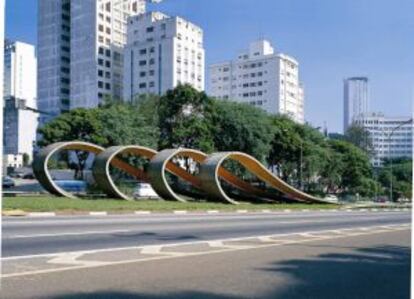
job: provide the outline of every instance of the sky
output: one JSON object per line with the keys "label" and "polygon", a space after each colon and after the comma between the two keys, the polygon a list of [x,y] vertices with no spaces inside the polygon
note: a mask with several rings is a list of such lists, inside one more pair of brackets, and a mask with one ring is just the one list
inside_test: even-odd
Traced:
{"label": "sky", "polygon": [[[158,10],[170,15],[178,15],[202,27],[204,34],[206,54],[206,65],[236,58],[238,53],[246,49],[251,41],[261,38],[266,38],[272,42],[277,51],[294,57],[300,62],[300,76],[305,88],[305,117],[314,127],[327,125],[330,132],[341,132],[343,113],[343,81],[345,77],[366,76],[370,79],[371,107],[372,112],[382,112],[390,116],[408,116],[412,114],[412,103],[414,99],[414,0],[221,0],[164,0],[163,4],[149,5],[149,10]],[[6,36],[12,39],[36,44],[37,8],[37,0],[6,0]]]}

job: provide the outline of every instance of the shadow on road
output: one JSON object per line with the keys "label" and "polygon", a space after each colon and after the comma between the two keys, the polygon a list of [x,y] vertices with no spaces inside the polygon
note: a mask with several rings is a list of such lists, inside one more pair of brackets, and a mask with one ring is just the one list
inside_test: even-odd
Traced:
{"label": "shadow on road", "polygon": [[[270,298],[316,298],[320,299],[331,298],[339,299],[344,298],[373,298],[377,299],[384,298],[410,298],[410,267],[411,261],[410,248],[401,246],[381,246],[369,248],[353,248],[353,252],[349,254],[323,254],[311,259],[301,259],[282,262],[276,262],[269,267],[261,270],[273,272],[275,275],[286,274],[293,278],[294,283],[265,297]],[[314,247],[314,245],[302,245],[306,247]]]}
{"label": "shadow on road", "polygon": [[116,233],[112,234],[112,236],[120,238],[150,238],[150,239],[154,238],[161,241],[175,241],[192,240],[196,240],[200,239],[196,236],[192,235],[182,235],[176,234],[178,235],[170,234],[171,235],[164,234],[164,235],[152,232],[143,232],[141,233]]}

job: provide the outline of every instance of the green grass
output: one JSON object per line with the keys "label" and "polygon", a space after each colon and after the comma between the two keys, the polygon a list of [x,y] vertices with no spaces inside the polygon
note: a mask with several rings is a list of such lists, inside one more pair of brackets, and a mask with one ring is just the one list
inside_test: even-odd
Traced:
{"label": "green grass", "polygon": [[269,209],[274,210],[289,209],[293,210],[298,209],[324,209],[337,208],[337,205],[323,204],[247,204],[233,205],[217,203],[199,202],[190,202],[186,203],[148,200],[130,202],[122,200],[100,199],[71,199],[48,196],[40,197],[17,197],[3,198],[3,211],[20,210],[27,212],[65,212],[70,213],[75,212],[100,211],[123,212],[139,211],[142,210],[148,211],[167,212],[175,210],[203,211],[208,210],[232,211],[243,209],[252,211],[256,210]]}

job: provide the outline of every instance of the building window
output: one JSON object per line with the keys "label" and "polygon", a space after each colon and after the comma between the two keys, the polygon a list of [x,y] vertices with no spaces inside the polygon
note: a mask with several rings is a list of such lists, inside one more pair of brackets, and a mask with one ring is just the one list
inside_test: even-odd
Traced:
{"label": "building window", "polygon": [[140,76],[141,78],[146,76],[146,72],[140,72]]}
{"label": "building window", "polygon": [[104,31],[104,26],[103,25],[99,25],[98,28],[99,31],[102,32]]}
{"label": "building window", "polygon": [[149,84],[149,87],[154,87],[155,86],[155,82],[151,81]]}
{"label": "building window", "polygon": [[103,47],[99,47],[99,54],[102,54],[103,56],[104,52],[104,48]]}
{"label": "building window", "polygon": [[148,33],[154,32],[154,28],[152,25],[151,27],[147,27],[146,30],[147,34]]}
{"label": "building window", "polygon": [[103,77],[103,71],[102,70],[98,70],[98,75],[99,77]]}
{"label": "building window", "polygon": [[151,58],[149,62],[150,65],[154,65],[155,63],[155,59],[153,58]]}
{"label": "building window", "polygon": [[139,53],[141,54],[139,55],[143,55],[147,54],[147,50],[145,49],[141,49]]}
{"label": "building window", "polygon": [[98,86],[99,88],[103,88],[103,84],[104,85],[102,81],[98,81]]}
{"label": "building window", "polygon": [[107,49],[105,52],[106,56],[107,57],[111,57],[111,50]]}
{"label": "building window", "polygon": [[146,88],[146,83],[140,83],[139,86],[140,89],[142,89]]}
{"label": "building window", "polygon": [[110,90],[111,88],[111,87],[110,83],[106,83],[105,86],[106,90]]}
{"label": "building window", "polygon": [[106,67],[110,68],[111,66],[111,62],[110,61],[106,61],[105,63]]}
{"label": "building window", "polygon": [[104,62],[104,60],[100,58],[98,60],[98,64],[101,66],[103,66]]}
{"label": "building window", "polygon": [[154,70],[150,70],[149,73],[150,76],[154,76],[155,75],[155,71]]}
{"label": "building window", "polygon": [[145,60],[141,60],[140,62],[139,60],[139,65],[142,66],[143,66],[147,65],[147,61]]}

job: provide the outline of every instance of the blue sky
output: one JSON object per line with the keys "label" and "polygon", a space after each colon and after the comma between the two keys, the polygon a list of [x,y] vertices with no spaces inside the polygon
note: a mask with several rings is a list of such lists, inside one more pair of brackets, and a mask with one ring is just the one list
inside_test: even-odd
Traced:
{"label": "blue sky", "polygon": [[[326,120],[330,131],[342,131],[342,84],[344,77],[364,75],[370,77],[371,99],[372,110],[381,111],[389,115],[411,115],[414,93],[414,19],[412,15],[414,11],[414,0],[408,0],[216,0],[165,0],[162,4],[149,6],[151,10],[159,10],[172,15],[180,15],[204,28],[207,65],[213,63],[233,58],[248,46],[250,41],[263,37],[271,40],[277,50],[295,57],[301,64],[301,78],[305,85],[306,107],[306,119],[315,126],[322,126]],[[9,38],[36,43],[36,0],[7,0],[6,17],[6,31]]]}

